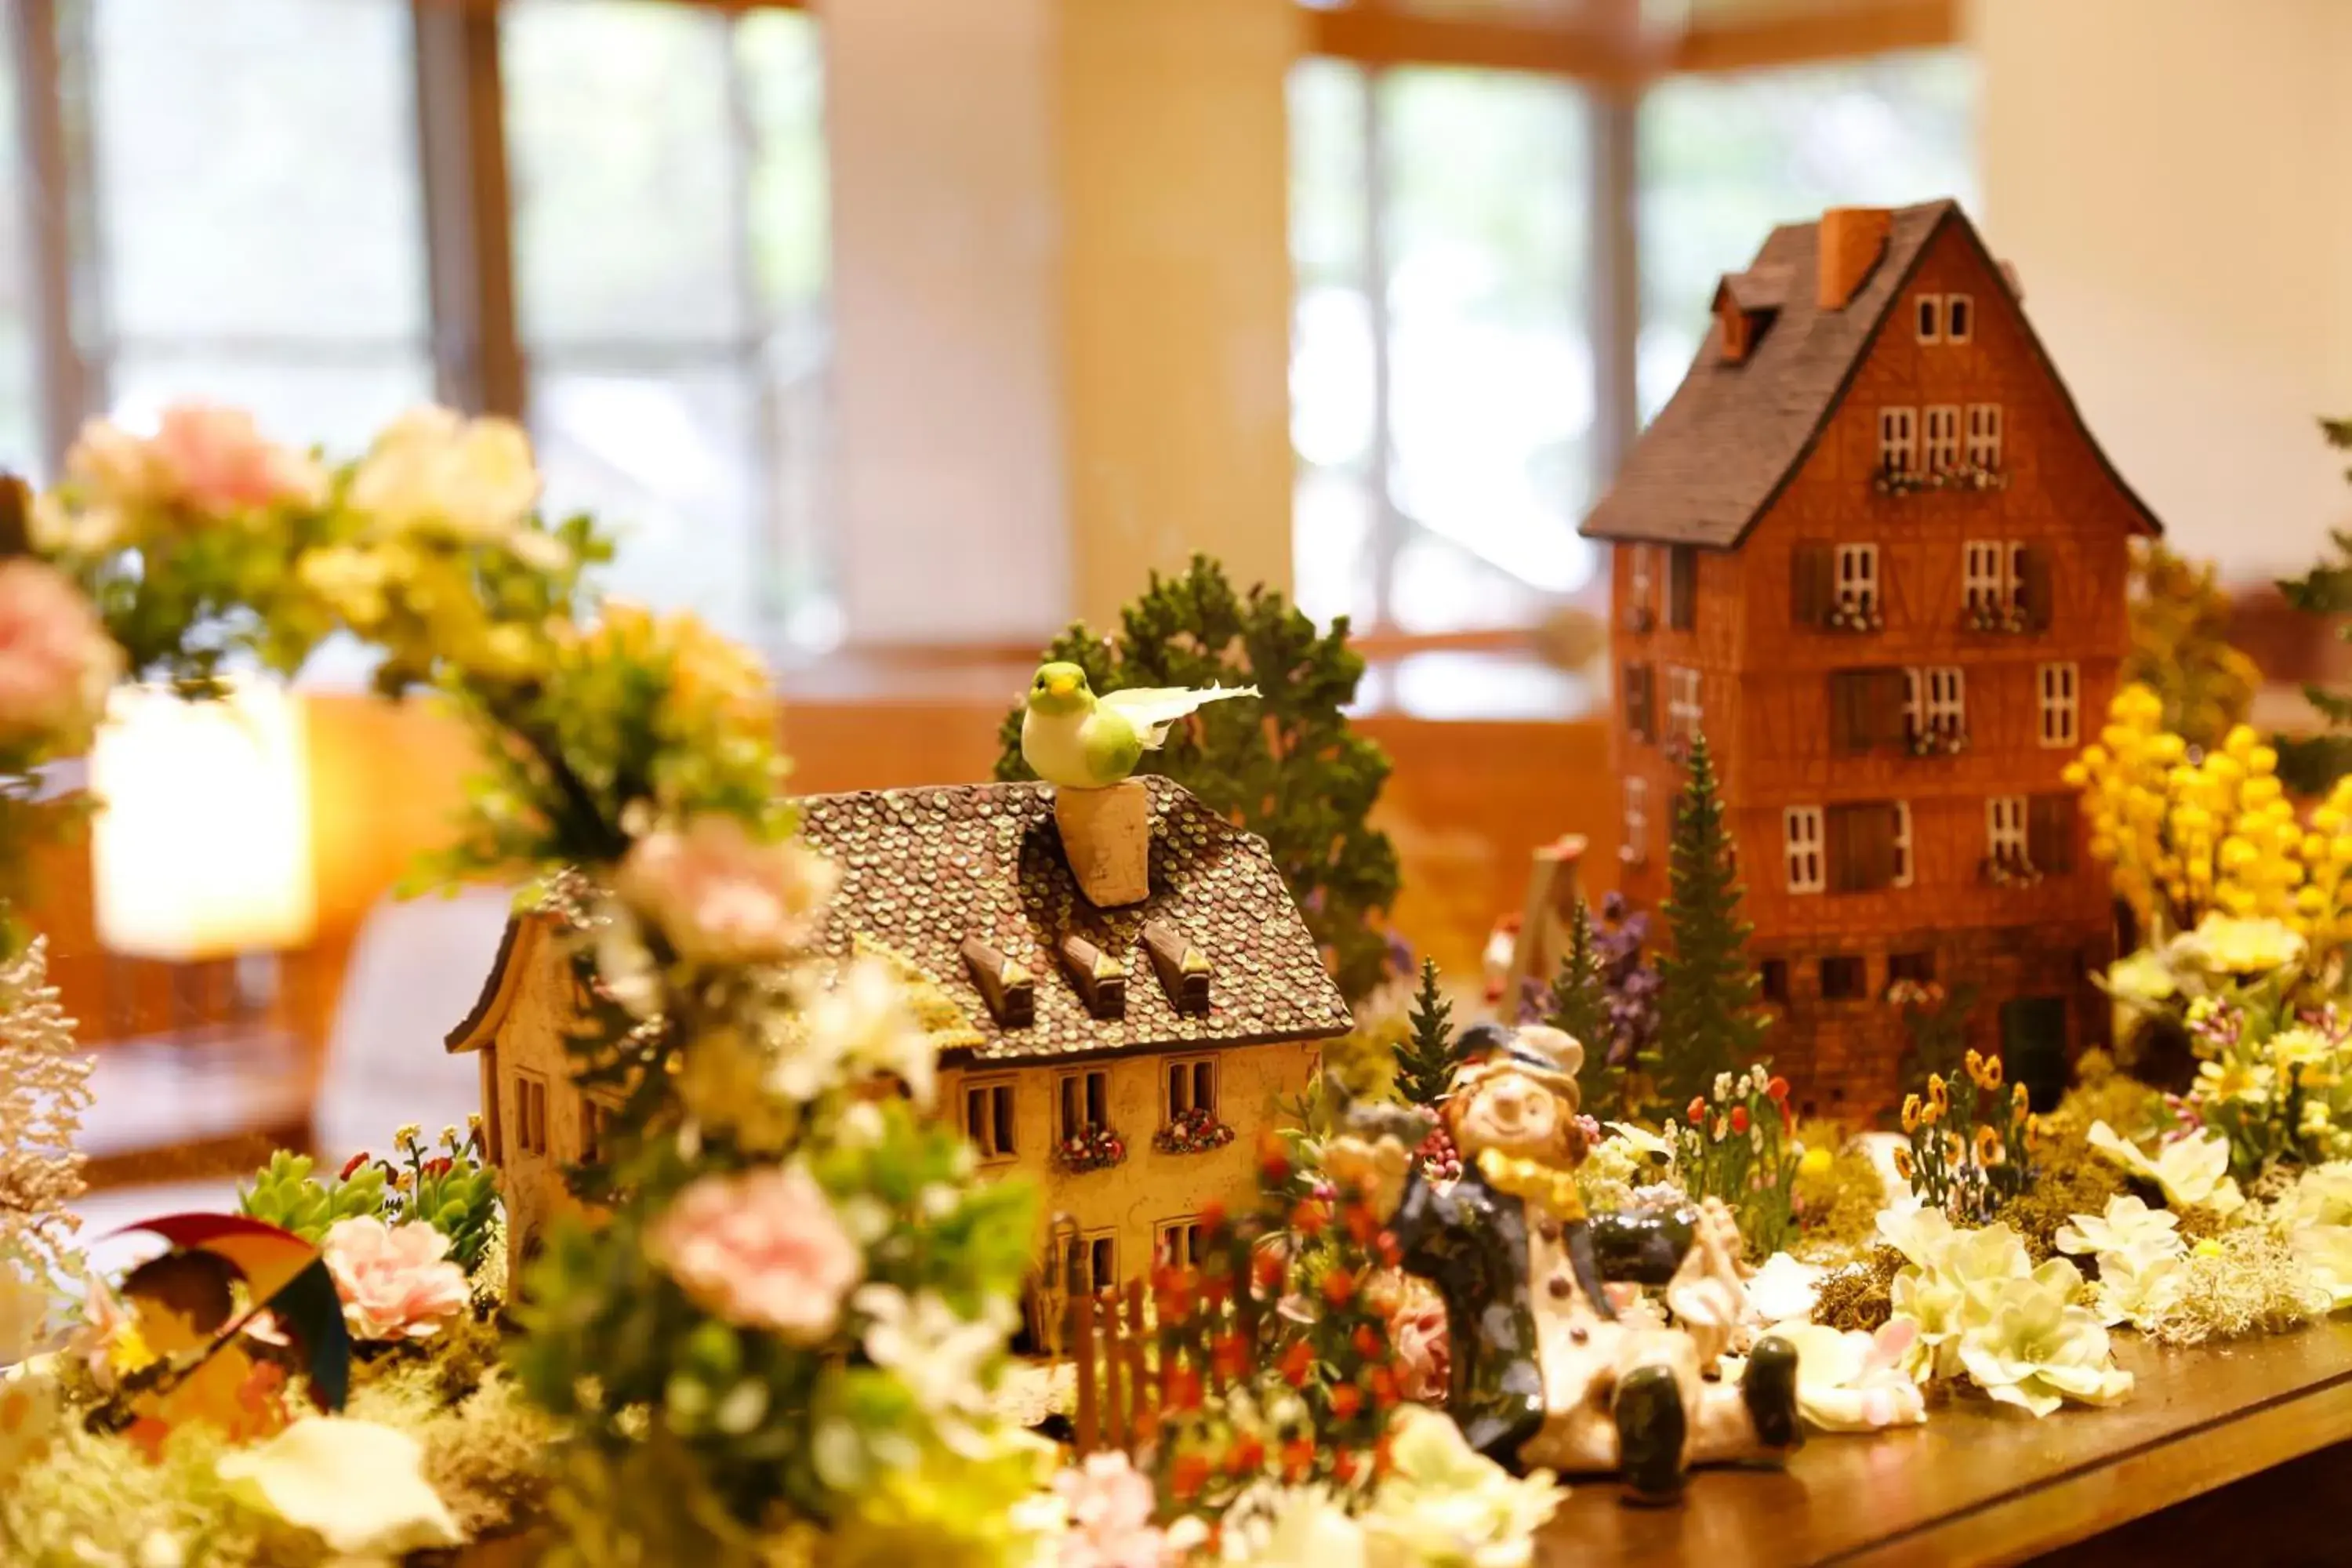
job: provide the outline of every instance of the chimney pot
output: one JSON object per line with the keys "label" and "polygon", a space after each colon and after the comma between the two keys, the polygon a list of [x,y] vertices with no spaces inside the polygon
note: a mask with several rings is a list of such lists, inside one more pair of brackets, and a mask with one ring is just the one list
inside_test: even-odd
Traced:
{"label": "chimney pot", "polygon": [[1886,208],[1837,207],[1824,210],[1818,226],[1818,309],[1824,310],[1843,310],[1873,271],[1884,252],[1891,231],[1892,210]]}
{"label": "chimney pot", "polygon": [[1066,860],[1083,895],[1097,908],[1109,909],[1142,902],[1150,896],[1149,860],[1150,837],[1149,789],[1141,780],[1130,779],[1105,788],[1056,787],[1053,805]]}

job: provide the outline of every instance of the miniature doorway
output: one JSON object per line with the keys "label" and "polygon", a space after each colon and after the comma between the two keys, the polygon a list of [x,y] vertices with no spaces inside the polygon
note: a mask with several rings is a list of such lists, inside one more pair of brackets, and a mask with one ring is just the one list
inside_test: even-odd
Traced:
{"label": "miniature doorway", "polygon": [[2027,1085],[2031,1106],[2036,1113],[2054,1110],[2067,1083],[2067,1008],[2063,996],[2018,997],[2002,1004],[2000,1013],[2001,1057],[2010,1079]]}

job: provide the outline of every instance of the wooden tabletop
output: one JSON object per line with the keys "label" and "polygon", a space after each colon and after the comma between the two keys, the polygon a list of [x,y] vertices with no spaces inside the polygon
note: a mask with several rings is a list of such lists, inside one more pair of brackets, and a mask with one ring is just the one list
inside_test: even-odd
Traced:
{"label": "wooden tabletop", "polygon": [[1936,1407],[1926,1426],[1874,1436],[1816,1436],[1782,1472],[1708,1470],[1695,1475],[1682,1506],[1664,1510],[1627,1508],[1615,1483],[1580,1482],[1544,1537],[1540,1568],[1593,1563],[1700,1563],[1706,1568],[1787,1568],[1811,1563],[2013,1563],[2090,1538],[2168,1506],[2352,1438],[2352,1323],[2328,1323],[2287,1335],[2206,1349],[2164,1351],[2119,1336],[2118,1358],[2138,1379],[2130,1399],[2105,1411],[2069,1405],[2045,1420],[1972,1395]]}

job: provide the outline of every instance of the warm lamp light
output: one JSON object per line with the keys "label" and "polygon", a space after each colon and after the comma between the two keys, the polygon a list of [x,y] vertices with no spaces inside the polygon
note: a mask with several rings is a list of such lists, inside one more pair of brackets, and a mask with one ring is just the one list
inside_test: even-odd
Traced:
{"label": "warm lamp light", "polygon": [[89,758],[90,787],[101,804],[92,833],[96,925],[105,947],[125,954],[184,962],[299,946],[310,940],[316,918],[303,719],[299,702],[274,684],[237,683],[223,699],[190,701],[153,688],[118,688]]}

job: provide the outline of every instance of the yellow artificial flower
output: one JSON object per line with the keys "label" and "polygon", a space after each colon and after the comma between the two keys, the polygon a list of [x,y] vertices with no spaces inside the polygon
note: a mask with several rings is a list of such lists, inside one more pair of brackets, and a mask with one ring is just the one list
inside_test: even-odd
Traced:
{"label": "yellow artificial flower", "polygon": [[1906,1136],[1916,1131],[1920,1122],[1921,1115],[1921,1101],[1916,1092],[1906,1095],[1902,1106],[1900,1125],[1903,1131]]}

